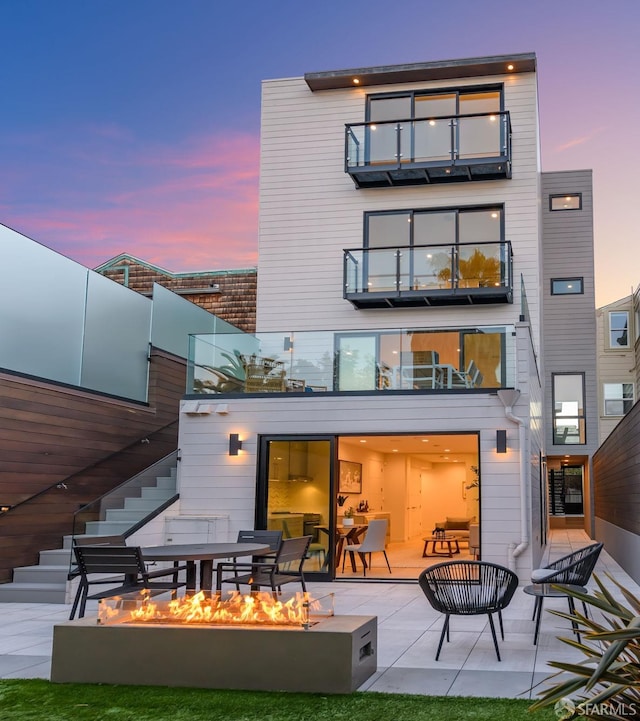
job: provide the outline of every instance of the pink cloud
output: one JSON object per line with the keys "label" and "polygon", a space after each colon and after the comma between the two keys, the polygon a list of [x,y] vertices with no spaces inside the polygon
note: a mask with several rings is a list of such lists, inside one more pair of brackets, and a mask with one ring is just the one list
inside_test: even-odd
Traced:
{"label": "pink cloud", "polygon": [[[2,222],[91,268],[122,252],[127,252],[171,270],[219,269],[252,266],[257,263],[257,234],[259,137],[248,134],[226,134],[190,138],[170,147],[132,142],[126,132],[106,126],[92,129],[88,136],[60,151],[60,145],[48,156],[43,151],[28,173],[16,174],[7,165],[0,176],[0,186],[10,189],[4,200]],[[62,151],[68,164],[60,170],[56,162]]]}

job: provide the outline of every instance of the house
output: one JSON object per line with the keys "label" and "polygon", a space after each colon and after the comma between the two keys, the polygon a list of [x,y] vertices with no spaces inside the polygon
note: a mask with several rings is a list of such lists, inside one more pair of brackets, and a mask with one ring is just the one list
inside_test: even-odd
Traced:
{"label": "house", "polygon": [[637,335],[636,316],[634,312],[634,300],[637,296],[637,292],[597,309],[596,315],[597,329],[598,374],[598,395],[600,443],[604,442],[622,418],[629,412],[637,397],[637,383],[636,378],[637,368],[636,357]]}
{"label": "house", "polygon": [[[590,531],[590,456],[597,443],[591,191],[591,172],[540,173],[536,55],[524,54],[322,72],[263,82],[259,259],[256,334],[199,334],[190,345],[191,392],[183,399],[179,434],[182,462],[179,469],[180,517],[225,516],[230,539],[242,528],[279,528],[287,535],[310,534],[322,550],[308,559],[308,572],[320,580],[363,575],[363,566],[340,563],[336,538],[343,540],[345,509],[353,508],[354,525],[364,529],[373,518],[385,519],[392,577],[415,578],[432,554],[448,553],[446,546],[426,542],[443,523],[464,554],[510,566],[524,578],[541,559],[546,541],[550,500],[547,473],[567,467],[581,469],[561,516],[573,516]],[[389,578],[389,570],[374,557],[366,577]]]}
{"label": "house", "polygon": [[107,277],[143,295],[152,296],[154,282],[183,297],[225,321],[247,332],[255,332],[255,301],[257,272],[255,268],[189,272],[173,272],[126,253],[122,253],[94,269],[98,273]]}

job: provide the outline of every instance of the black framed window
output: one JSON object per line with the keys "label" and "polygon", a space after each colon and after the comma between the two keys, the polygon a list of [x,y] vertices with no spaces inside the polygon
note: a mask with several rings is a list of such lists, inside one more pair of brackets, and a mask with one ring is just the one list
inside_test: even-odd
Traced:
{"label": "black framed window", "polygon": [[572,278],[555,278],[551,279],[551,295],[561,295],[584,294],[584,283],[582,277],[574,277]]}
{"label": "black framed window", "polygon": [[550,211],[559,211],[582,210],[582,193],[567,193],[565,194],[555,194],[549,196],[549,207]]}
{"label": "black framed window", "polygon": [[552,383],[553,401],[552,405],[553,435],[553,445],[559,445],[586,444],[586,422],[584,402],[585,393],[584,388],[584,373],[563,373],[561,374],[552,374]]}

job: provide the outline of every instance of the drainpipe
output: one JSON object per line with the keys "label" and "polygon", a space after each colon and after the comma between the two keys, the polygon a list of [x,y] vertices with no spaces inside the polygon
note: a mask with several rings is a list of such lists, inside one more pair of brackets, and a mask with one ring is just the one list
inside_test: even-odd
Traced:
{"label": "drainpipe", "polygon": [[527,458],[525,450],[526,434],[524,420],[513,413],[513,408],[520,395],[520,390],[506,390],[499,390],[497,394],[504,406],[506,418],[518,425],[519,439],[519,473],[520,495],[520,516],[521,538],[519,545],[510,544],[508,561],[510,570],[515,570],[515,560],[529,547],[529,528],[527,508]]}

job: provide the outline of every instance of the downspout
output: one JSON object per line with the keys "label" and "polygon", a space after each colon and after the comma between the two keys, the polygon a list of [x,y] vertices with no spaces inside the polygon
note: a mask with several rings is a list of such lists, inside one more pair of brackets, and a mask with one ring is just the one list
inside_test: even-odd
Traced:
{"label": "downspout", "polygon": [[526,432],[524,420],[513,413],[513,407],[521,394],[519,390],[500,390],[496,393],[505,407],[505,415],[507,419],[518,425],[519,439],[519,475],[520,497],[520,531],[521,539],[518,545],[510,544],[508,561],[510,569],[514,571],[515,561],[529,546],[529,526],[527,508],[527,457],[525,452]]}

